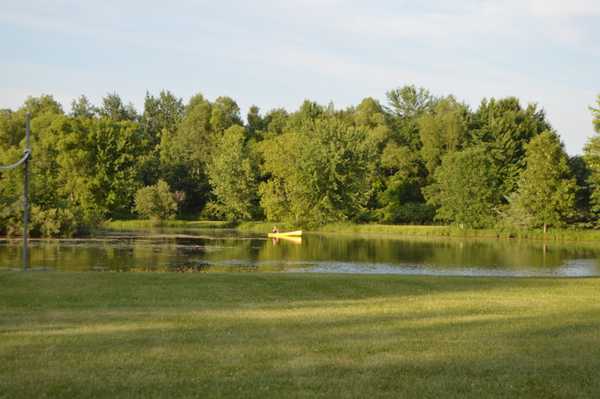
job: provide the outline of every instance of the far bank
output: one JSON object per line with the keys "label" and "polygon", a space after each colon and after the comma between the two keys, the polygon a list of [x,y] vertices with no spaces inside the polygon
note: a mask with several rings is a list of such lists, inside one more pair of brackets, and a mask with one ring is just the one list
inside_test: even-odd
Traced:
{"label": "far bank", "polygon": [[[505,228],[481,229],[461,228],[457,226],[431,225],[398,225],[338,223],[329,224],[313,229],[303,229],[308,232],[342,234],[383,235],[406,237],[460,238],[511,239],[542,240],[551,241],[600,241],[600,230],[586,229],[550,229],[545,233],[540,229],[509,229]],[[112,231],[128,231],[147,230],[156,228],[199,229],[234,229],[242,232],[262,234],[268,234],[275,226],[281,231],[302,229],[302,226],[286,223],[258,221],[237,223],[222,221],[194,220],[170,220],[166,221],[144,220],[116,220],[103,223],[99,228]]]}

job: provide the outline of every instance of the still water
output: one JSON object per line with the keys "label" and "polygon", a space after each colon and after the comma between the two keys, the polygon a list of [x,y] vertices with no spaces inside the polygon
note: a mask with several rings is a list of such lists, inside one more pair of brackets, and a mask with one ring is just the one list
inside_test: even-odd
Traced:
{"label": "still water", "polygon": [[[31,240],[31,270],[84,271],[255,271],[411,274],[422,275],[517,276],[600,276],[600,245],[593,243],[545,243],[535,241],[395,238],[382,236],[365,236],[308,234],[300,242],[284,240],[274,241],[257,234],[242,234],[232,230],[204,230],[185,231],[167,230],[144,232],[104,233],[90,239]],[[22,249],[20,240],[0,239],[0,271],[21,268]]]}

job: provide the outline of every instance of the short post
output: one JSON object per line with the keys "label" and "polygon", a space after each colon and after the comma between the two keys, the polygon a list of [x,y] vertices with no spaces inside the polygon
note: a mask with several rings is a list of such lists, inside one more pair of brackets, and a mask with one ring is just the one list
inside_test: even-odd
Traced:
{"label": "short post", "polygon": [[27,113],[26,118],[26,126],[25,147],[26,158],[24,162],[24,177],[23,200],[23,241],[23,266],[24,270],[28,270],[29,266],[29,249],[28,245],[29,237],[29,231],[28,227],[29,221],[29,165],[30,153],[30,113]]}

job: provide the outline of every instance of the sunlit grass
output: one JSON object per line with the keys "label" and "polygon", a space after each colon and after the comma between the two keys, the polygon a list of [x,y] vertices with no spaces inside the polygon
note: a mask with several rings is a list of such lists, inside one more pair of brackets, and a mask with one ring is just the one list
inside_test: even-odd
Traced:
{"label": "sunlit grass", "polygon": [[[403,237],[473,238],[516,239],[523,239],[557,241],[600,241],[600,230],[568,229],[550,229],[546,234],[541,230],[530,230],[499,228],[495,229],[476,229],[460,228],[456,226],[430,225],[395,225],[340,223],[333,223],[311,230],[322,233],[355,234],[373,234]],[[222,221],[199,221],[177,220],[158,221],[150,220],[116,220],[103,223],[100,229],[121,231],[134,230],[146,230],[156,228],[204,229],[233,228],[239,231],[249,233],[269,233],[275,225],[281,231],[302,229],[292,224],[260,221],[244,222],[238,224]]]}
{"label": "sunlit grass", "polygon": [[114,220],[104,222],[100,227],[100,229],[121,231],[134,230],[145,230],[155,228],[163,228],[167,227],[172,228],[197,229],[228,228],[232,226],[231,223],[223,221],[216,221],[200,220],[196,221],[186,220]]}
{"label": "sunlit grass", "polygon": [[381,234],[401,236],[430,237],[482,238],[515,239],[526,239],[556,241],[596,241],[600,240],[600,230],[564,229],[550,229],[545,233],[541,230],[534,229],[530,230],[497,228],[499,229],[476,229],[460,228],[456,226],[398,225],[366,224],[349,224],[342,223],[338,224],[328,224],[318,229],[319,232],[328,233],[357,234]]}
{"label": "sunlit grass", "polygon": [[0,397],[261,397],[391,397],[598,397],[600,393],[600,279],[513,279],[283,274],[51,273],[2,272],[0,282]]}

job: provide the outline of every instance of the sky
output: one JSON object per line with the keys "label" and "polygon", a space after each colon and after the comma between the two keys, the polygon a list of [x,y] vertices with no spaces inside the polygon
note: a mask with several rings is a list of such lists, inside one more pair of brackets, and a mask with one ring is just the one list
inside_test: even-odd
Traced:
{"label": "sky", "polygon": [[69,111],[71,100],[83,94],[97,104],[105,94],[115,92],[141,110],[146,92],[157,94],[165,88],[186,101],[199,91],[211,100],[224,94],[235,99],[244,113],[254,103],[264,111],[281,106],[294,111],[305,98],[342,107],[358,104],[365,96],[385,101],[386,91],[408,84],[424,87],[439,96],[452,94],[475,109],[483,98],[517,96],[525,104],[534,102],[544,109],[553,127],[559,132],[570,155],[578,154],[593,132],[590,110],[600,92],[600,0],[435,0],[415,1],[287,0],[135,1],[0,0],[0,108],[18,108],[29,95],[52,94]]}

